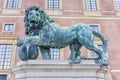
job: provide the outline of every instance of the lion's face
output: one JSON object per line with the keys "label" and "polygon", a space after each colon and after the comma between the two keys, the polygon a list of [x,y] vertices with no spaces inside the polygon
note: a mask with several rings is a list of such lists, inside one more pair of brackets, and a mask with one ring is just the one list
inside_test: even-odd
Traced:
{"label": "lion's face", "polygon": [[25,34],[28,35],[38,35],[40,30],[44,27],[45,27],[45,25],[49,24],[47,23],[52,23],[53,21],[53,20],[49,18],[49,17],[44,11],[42,8],[35,6],[34,6],[27,8],[25,11],[25,15],[24,19],[25,25]]}
{"label": "lion's face", "polygon": [[38,25],[41,19],[41,17],[39,16],[41,16],[39,12],[40,11],[32,10],[30,11],[29,11],[27,19],[30,23],[36,25],[37,23]]}

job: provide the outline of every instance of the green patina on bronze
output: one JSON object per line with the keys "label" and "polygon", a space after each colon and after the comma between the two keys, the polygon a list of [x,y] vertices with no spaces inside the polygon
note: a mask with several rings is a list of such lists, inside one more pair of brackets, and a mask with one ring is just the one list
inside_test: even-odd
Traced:
{"label": "green patina on bronze", "polygon": [[[46,60],[51,59],[50,54],[50,48],[63,48],[67,46],[70,46],[71,53],[70,58],[73,62],[73,63],[77,63],[80,62],[80,49],[83,45],[84,46],[88,49],[93,51],[96,52],[99,57],[96,60],[97,63],[108,65],[108,60],[106,56],[107,46],[106,40],[105,39],[101,33],[95,31],[88,26],[89,25],[79,23],[68,27],[64,27],[64,28],[59,26],[55,23],[54,22],[41,8],[36,6],[33,6],[29,8],[26,10],[24,21],[25,23],[25,31],[26,37],[22,38],[21,38],[17,41],[17,45],[20,46],[26,43],[31,43],[31,42],[40,47],[41,55],[42,53],[42,58]],[[103,45],[102,49],[98,47],[96,43],[94,41],[94,36],[96,36],[102,40],[103,44]]]}

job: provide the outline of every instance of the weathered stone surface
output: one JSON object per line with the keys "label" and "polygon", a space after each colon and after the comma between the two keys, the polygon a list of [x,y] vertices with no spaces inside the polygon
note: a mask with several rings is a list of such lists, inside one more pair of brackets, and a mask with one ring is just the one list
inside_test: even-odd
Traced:
{"label": "weathered stone surface", "polygon": [[18,63],[16,67],[13,68],[13,71],[15,75],[15,80],[107,80],[107,67],[100,67],[100,65],[96,64],[95,63],[93,60],[82,60],[80,64],[69,64],[69,61],[65,60],[54,60],[56,61],[52,60],[30,60],[28,61],[22,61]]}

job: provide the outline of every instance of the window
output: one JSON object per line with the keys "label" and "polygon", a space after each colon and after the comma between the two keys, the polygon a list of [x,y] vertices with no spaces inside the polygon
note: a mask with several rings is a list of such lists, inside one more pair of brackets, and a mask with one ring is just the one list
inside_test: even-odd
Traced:
{"label": "window", "polygon": [[86,0],[86,10],[97,10],[97,7],[96,0]]}
{"label": "window", "polygon": [[[99,56],[93,51],[91,51],[91,58],[97,58]],[[102,45],[98,45],[99,48],[102,48]]]}
{"label": "window", "polygon": [[0,80],[7,80],[7,75],[5,74],[0,74]]}
{"label": "window", "polygon": [[117,9],[120,10],[120,0],[116,0]]}
{"label": "window", "polygon": [[7,0],[7,6],[5,7],[10,8],[18,8],[19,2],[19,0]]}
{"label": "window", "polygon": [[10,69],[10,65],[12,53],[12,48],[14,47],[10,44],[0,44],[0,69]]}
{"label": "window", "polygon": [[48,0],[48,9],[52,9],[57,10],[59,9],[59,0]]}
{"label": "window", "polygon": [[4,31],[8,31],[13,32],[14,30],[14,24],[5,24],[4,27]]}
{"label": "window", "polygon": [[99,28],[98,25],[90,25],[91,28],[96,31],[99,32]]}
{"label": "window", "polygon": [[50,51],[51,55],[51,59],[55,60],[59,60],[60,58],[60,49],[55,48],[51,48]]}

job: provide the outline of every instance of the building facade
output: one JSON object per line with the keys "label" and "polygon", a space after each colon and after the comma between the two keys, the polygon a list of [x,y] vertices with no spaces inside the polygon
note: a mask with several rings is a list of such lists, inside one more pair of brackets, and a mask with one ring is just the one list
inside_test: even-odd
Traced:
{"label": "building facade", "polygon": [[[108,44],[108,48],[107,55],[109,59],[110,63],[109,70],[109,79],[112,80],[119,80],[120,78],[120,61],[119,63],[120,57],[119,59],[120,53],[120,46],[119,48],[120,42],[120,0],[0,0],[0,80],[14,80],[14,76],[12,72],[12,67],[14,67],[20,60],[17,53],[18,48],[16,45],[17,40],[21,37],[25,36],[24,31],[24,21],[25,9],[29,8],[28,7],[36,5],[44,9],[47,14],[59,25],[62,27],[67,27],[74,24],[79,23],[84,23],[90,25],[91,28],[100,32],[104,35],[106,39]],[[70,52],[69,47],[65,47],[67,48],[59,49],[51,48],[51,56],[53,60],[59,59],[61,60],[69,58]],[[81,54],[82,55],[89,57],[88,58],[94,57],[98,56],[93,52],[88,50],[84,47],[82,47]],[[95,41],[101,48],[102,43],[99,39],[95,37]],[[41,54],[38,58],[39,61],[41,58]]]}

